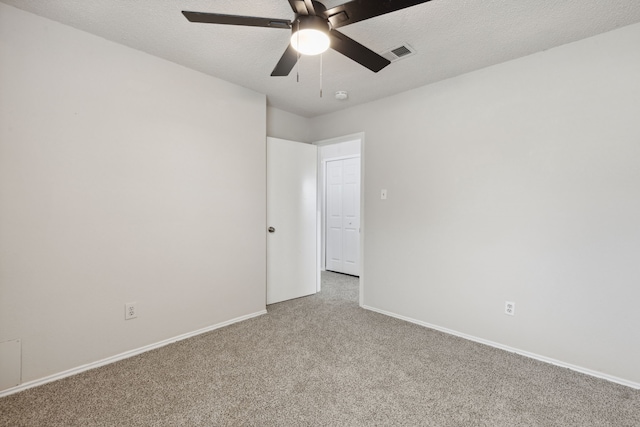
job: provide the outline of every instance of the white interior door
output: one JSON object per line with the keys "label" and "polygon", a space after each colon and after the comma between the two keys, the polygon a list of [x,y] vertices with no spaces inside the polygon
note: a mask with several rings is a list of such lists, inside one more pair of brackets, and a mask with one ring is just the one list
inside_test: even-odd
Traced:
{"label": "white interior door", "polygon": [[352,275],[359,276],[360,192],[360,157],[347,159],[327,161],[326,165],[326,269]]}
{"label": "white interior door", "polygon": [[267,245],[267,305],[316,293],[317,241],[317,147],[313,145],[267,137],[267,224],[268,228]]}

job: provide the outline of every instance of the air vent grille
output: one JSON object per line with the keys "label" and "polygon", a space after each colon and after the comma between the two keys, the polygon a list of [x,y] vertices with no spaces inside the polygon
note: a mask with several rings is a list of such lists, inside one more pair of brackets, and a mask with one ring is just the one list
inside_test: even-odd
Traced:
{"label": "air vent grille", "polygon": [[401,46],[390,51],[398,57],[407,56],[405,55],[411,54],[411,50],[410,50],[405,46]]}
{"label": "air vent grille", "polygon": [[382,56],[392,62],[414,55],[416,53],[414,49],[409,45],[405,43],[403,45],[393,48],[381,53],[381,57]]}

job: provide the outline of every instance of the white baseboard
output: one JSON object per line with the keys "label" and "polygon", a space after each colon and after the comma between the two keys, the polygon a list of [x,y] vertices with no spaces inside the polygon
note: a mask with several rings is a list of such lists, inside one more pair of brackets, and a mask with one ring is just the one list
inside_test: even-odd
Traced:
{"label": "white baseboard", "polygon": [[92,369],[122,360],[155,349],[217,329],[255,317],[266,314],[266,310],[261,311],[238,317],[227,321],[203,328],[155,343],[112,356],[98,361],[83,365],[39,379],[23,383],[17,386],[0,391],[0,398],[5,396],[23,391],[27,389],[74,375]]}
{"label": "white baseboard", "polygon": [[640,389],[640,383],[638,383],[582,367],[574,365],[551,358],[515,348],[498,343],[473,336],[453,330],[428,323],[387,311],[364,305],[361,305],[362,308],[368,310],[422,326],[486,345],[534,359],[561,367],[566,368],[588,375],[606,380],[629,387],[636,389]]}

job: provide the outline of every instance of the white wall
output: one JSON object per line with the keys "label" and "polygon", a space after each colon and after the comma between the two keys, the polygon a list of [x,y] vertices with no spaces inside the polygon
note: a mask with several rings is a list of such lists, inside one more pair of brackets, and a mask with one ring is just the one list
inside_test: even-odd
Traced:
{"label": "white wall", "polygon": [[349,157],[360,156],[361,152],[361,140],[359,139],[352,140],[324,145],[319,145],[319,160],[320,162],[332,159]]}
{"label": "white wall", "polygon": [[267,119],[267,136],[276,138],[308,143],[311,142],[310,135],[310,119],[270,106],[268,106],[266,115]]}
{"label": "white wall", "polygon": [[[322,139],[364,131],[366,136],[365,215],[367,225],[364,246],[364,305],[423,322],[640,384],[640,340],[636,339],[640,316],[640,225],[640,23],[551,50],[312,120],[314,139]],[[505,300],[516,302],[516,316],[503,315]],[[388,188],[388,200],[380,201],[380,188]]]}
{"label": "white wall", "polygon": [[[0,205],[0,341],[22,338],[22,382],[30,381],[192,331],[265,310],[265,133],[266,100],[265,96],[16,9],[0,4]],[[124,322],[124,303],[137,301],[139,318]]]}

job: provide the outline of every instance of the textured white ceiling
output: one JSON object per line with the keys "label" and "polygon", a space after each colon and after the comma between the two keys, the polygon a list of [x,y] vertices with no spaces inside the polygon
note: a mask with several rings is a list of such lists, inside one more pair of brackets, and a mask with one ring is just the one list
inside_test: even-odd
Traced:
{"label": "textured white ceiling", "polygon": [[[408,42],[418,54],[393,63],[378,73],[374,73],[332,50],[323,55],[323,98],[319,97],[320,81],[320,57],[303,57],[298,66],[300,82],[296,82],[296,67],[288,77],[270,77],[270,73],[288,44],[289,30],[266,28],[190,23],[181,15],[182,10],[294,19],[288,0],[237,1],[229,0],[0,0],[5,3],[234,83],[266,94],[270,105],[307,117],[312,117],[380,98],[581,39],[640,21],[640,0],[483,0],[437,0],[340,28],[342,32],[378,53]],[[332,94],[338,90],[348,90],[348,101],[337,101]],[[345,1],[330,0],[322,2],[329,8]]]}

